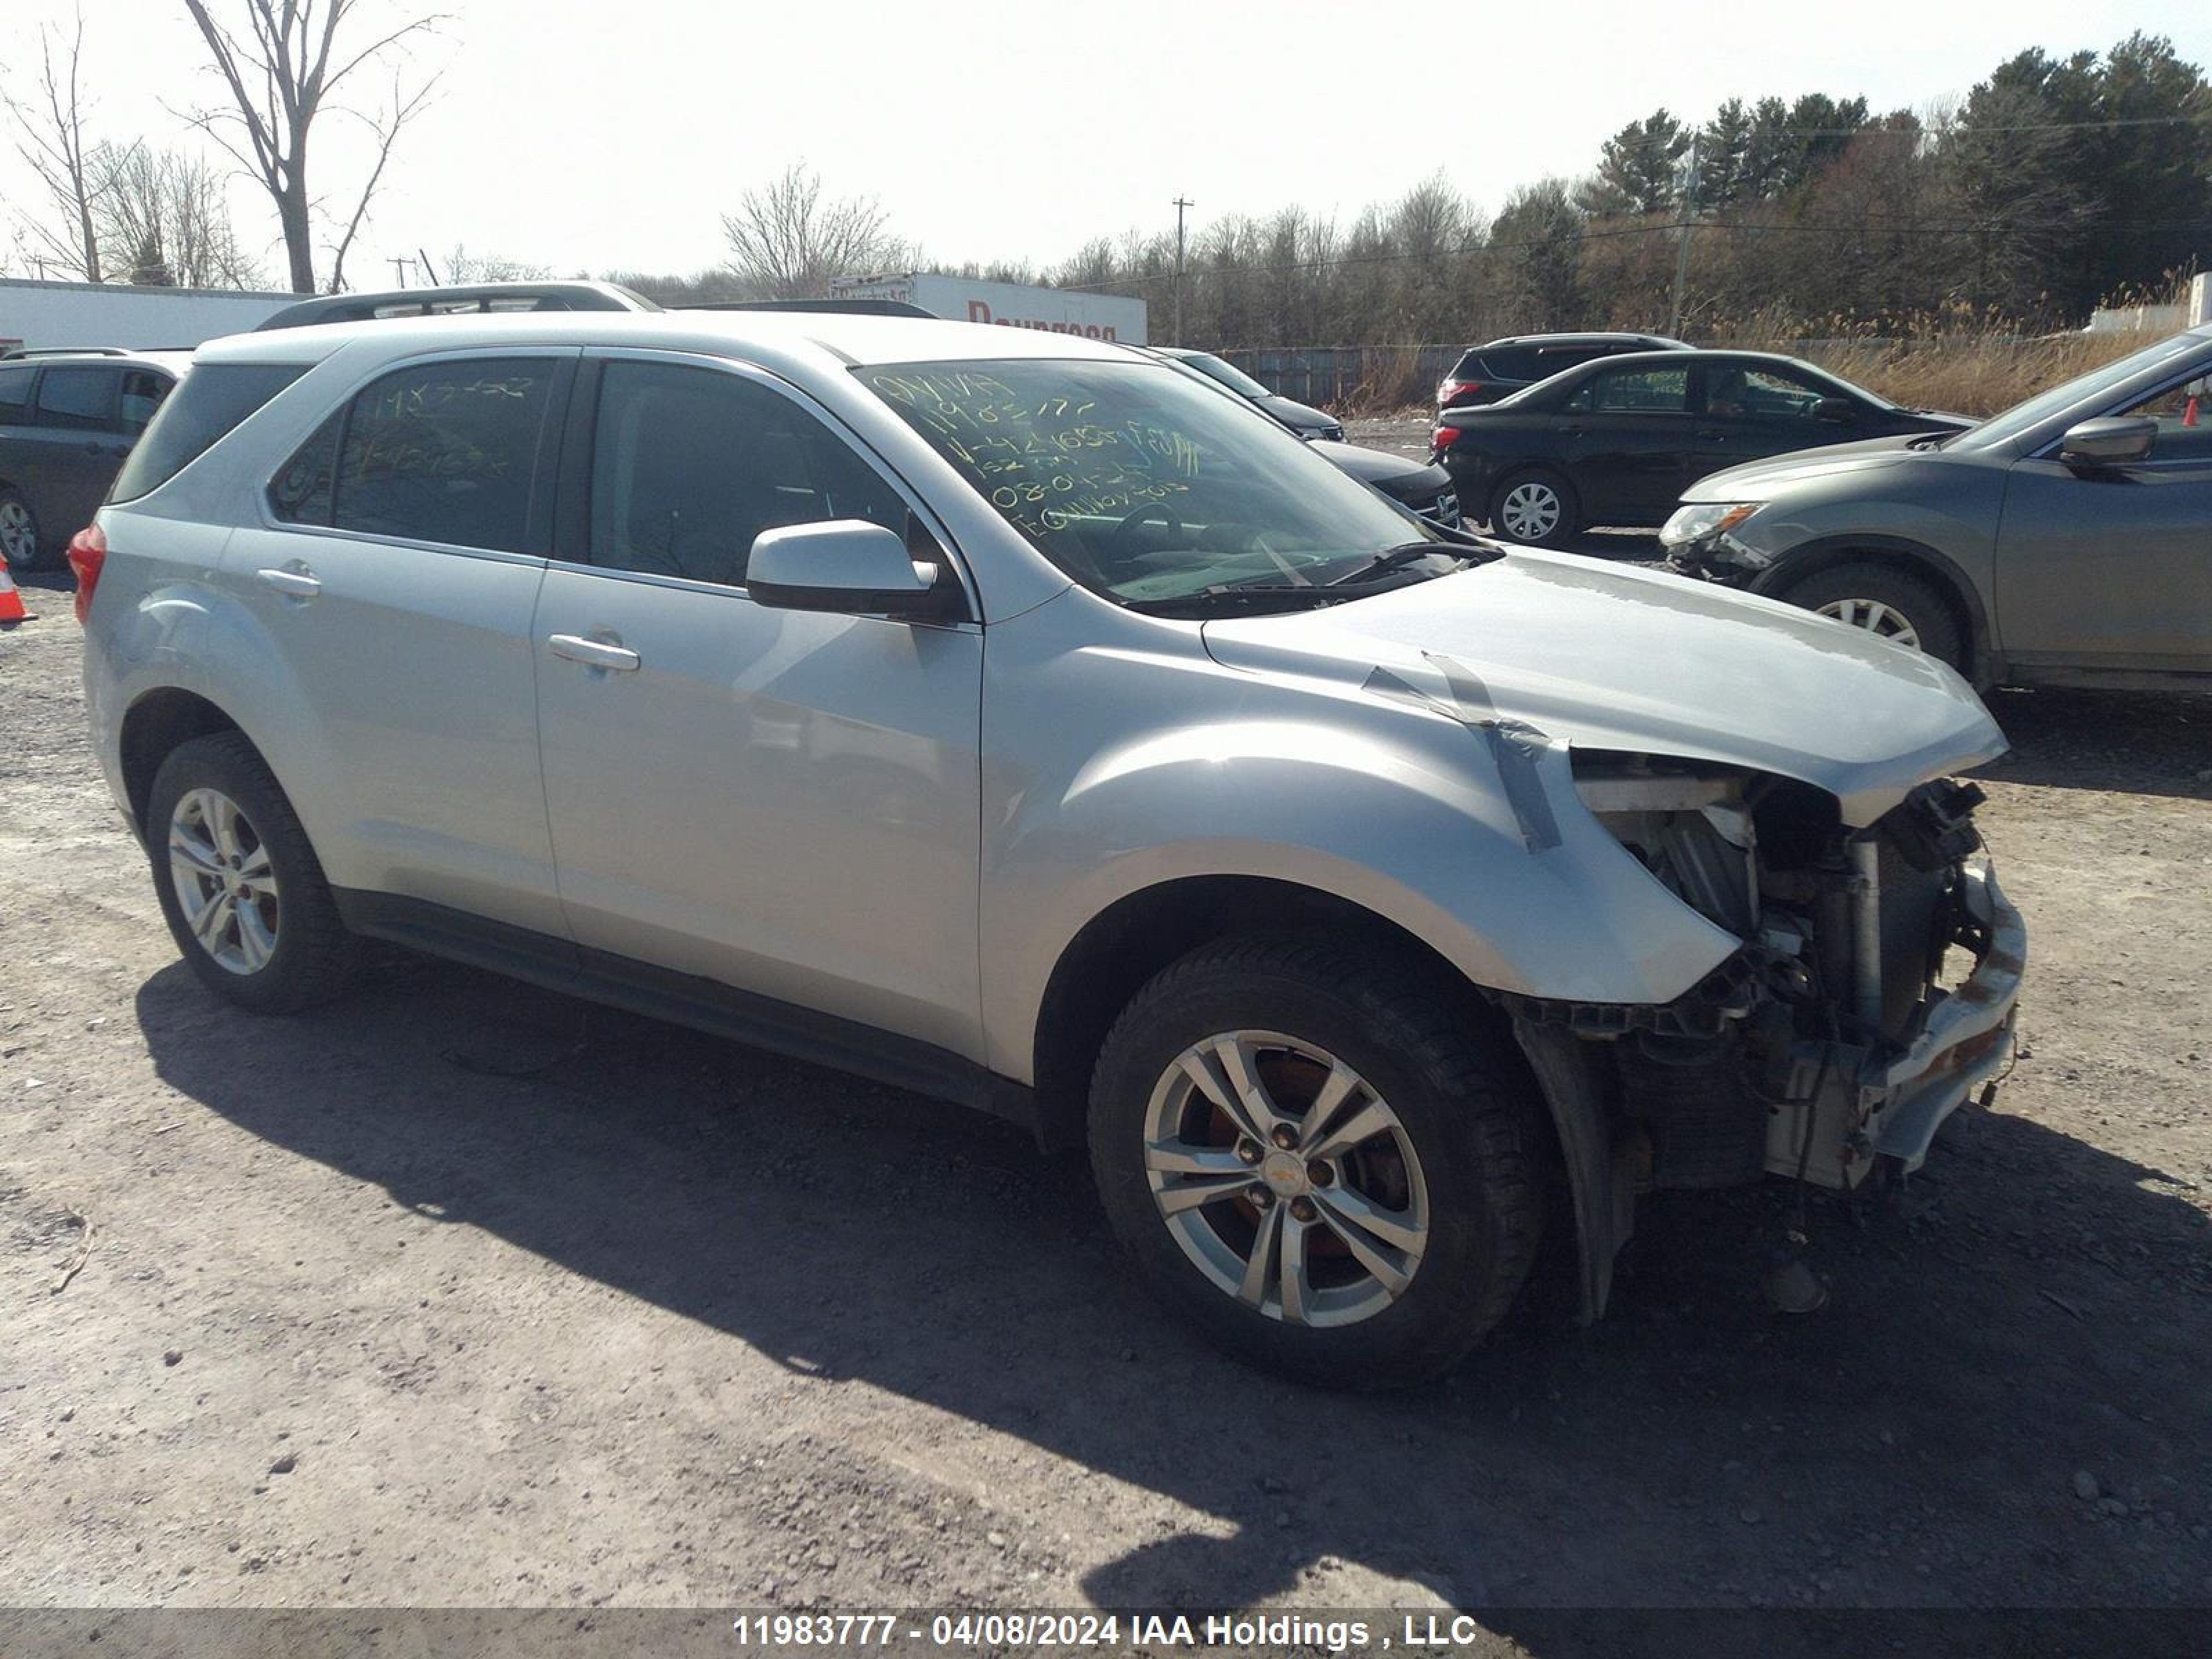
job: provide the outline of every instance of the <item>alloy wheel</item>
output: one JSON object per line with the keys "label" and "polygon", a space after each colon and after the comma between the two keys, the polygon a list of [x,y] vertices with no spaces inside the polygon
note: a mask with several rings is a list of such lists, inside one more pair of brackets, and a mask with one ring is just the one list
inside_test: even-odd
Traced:
{"label": "alloy wheel", "polygon": [[1922,646],[1918,632],[1904,613],[1877,599],[1844,598],[1818,606],[1817,614],[1869,631],[1877,636],[1917,650]]}
{"label": "alloy wheel", "polygon": [[0,502],[0,553],[12,567],[28,568],[33,562],[37,550],[35,523],[27,505],[20,500],[11,499]]}
{"label": "alloy wheel", "polygon": [[1504,530],[1516,540],[1533,543],[1553,532],[1561,520],[1562,506],[1558,494],[1550,485],[1532,480],[1518,484],[1506,494],[1500,506],[1499,514]]}
{"label": "alloy wheel", "polygon": [[1370,1319],[1389,1307],[1408,1289],[1429,1243],[1429,1200],[1419,1160],[1401,1121],[1381,1095],[1342,1060],[1311,1042],[1268,1031],[1235,1030],[1208,1036],[1182,1053],[1157,1082],[1145,1118],[1144,1166],[1158,1213],[1186,1256],[1217,1288],[1265,1316],[1294,1325],[1342,1326]]}
{"label": "alloy wheel", "polygon": [[189,791],[178,802],[168,825],[167,848],[171,874],[179,908],[194,939],[211,959],[228,971],[243,975],[259,972],[276,951],[281,917],[278,886],[267,847],[235,802],[216,789],[204,787]]}

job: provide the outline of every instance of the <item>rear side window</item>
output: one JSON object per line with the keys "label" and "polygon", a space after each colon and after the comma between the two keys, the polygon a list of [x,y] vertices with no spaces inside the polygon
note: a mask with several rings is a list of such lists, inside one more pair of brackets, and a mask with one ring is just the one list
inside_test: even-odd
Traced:
{"label": "rear side window", "polygon": [[[509,551],[524,550],[538,447],[559,361],[550,357],[446,361],[404,368],[375,381],[350,401],[337,438],[330,492],[330,521],[335,527],[365,534]],[[298,520],[307,521],[315,499],[313,450],[327,438],[327,428],[281,474],[273,495],[281,500],[289,477],[301,493]],[[306,477],[294,476],[301,461],[308,463]]]}
{"label": "rear side window", "polygon": [[109,499],[124,502],[143,496],[167,482],[305,372],[301,365],[211,364],[196,367],[162,402],[118,475]]}
{"label": "rear side window", "polygon": [[27,417],[34,368],[25,366],[0,367],[0,426],[23,424]]}
{"label": "rear side window", "polygon": [[1570,397],[1563,408],[1572,412],[1681,414],[1687,407],[1688,372],[1686,368],[1640,368],[1598,372]]}
{"label": "rear side window", "polygon": [[115,395],[119,377],[114,369],[105,368],[48,368],[39,386],[37,424],[68,429],[101,430],[113,425]]}
{"label": "rear side window", "polygon": [[1492,378],[1514,381],[1532,381],[1540,377],[1537,368],[1537,353],[1534,347],[1521,346],[1492,349],[1482,356],[1481,362]]}

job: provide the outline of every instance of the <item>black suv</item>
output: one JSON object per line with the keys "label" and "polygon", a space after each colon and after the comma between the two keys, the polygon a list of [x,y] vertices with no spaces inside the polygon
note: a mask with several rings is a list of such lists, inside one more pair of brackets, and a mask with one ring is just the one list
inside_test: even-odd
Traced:
{"label": "black suv", "polygon": [[90,522],[138,435],[188,367],[190,353],[102,349],[12,352],[0,361],[0,552],[14,569],[35,569],[55,562],[70,534]]}
{"label": "black suv", "polygon": [[1630,332],[1548,333],[1503,338],[1468,349],[1437,387],[1438,410],[1493,403],[1563,371],[1603,356],[1662,349],[1691,349],[1686,343],[1666,337]]}

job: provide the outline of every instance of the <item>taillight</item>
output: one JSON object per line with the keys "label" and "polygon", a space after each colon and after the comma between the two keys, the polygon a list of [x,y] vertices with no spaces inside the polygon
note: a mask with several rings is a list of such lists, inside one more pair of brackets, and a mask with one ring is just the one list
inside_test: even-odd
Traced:
{"label": "taillight", "polygon": [[1462,434],[1462,430],[1447,425],[1437,425],[1431,434],[1431,454],[1439,454],[1449,449]]}
{"label": "taillight", "polygon": [[67,549],[67,559],[77,580],[73,611],[81,625],[85,623],[108,549],[102,532],[95,523],[81,529],[72,538]]}
{"label": "taillight", "polygon": [[1439,407],[1449,406],[1453,400],[1464,395],[1478,392],[1483,388],[1480,382],[1448,379],[1440,383],[1438,389]]}

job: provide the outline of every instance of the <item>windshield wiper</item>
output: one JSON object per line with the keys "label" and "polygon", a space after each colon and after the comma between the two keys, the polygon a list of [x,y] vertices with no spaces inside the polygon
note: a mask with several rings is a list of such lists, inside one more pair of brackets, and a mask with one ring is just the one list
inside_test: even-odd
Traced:
{"label": "windshield wiper", "polygon": [[1264,584],[1218,585],[1188,593],[1164,598],[1122,601],[1127,609],[1146,614],[1169,614],[1218,607],[1287,611],[1341,602],[1355,596],[1308,584],[1271,583]]}
{"label": "windshield wiper", "polygon": [[1457,568],[1481,560],[1485,549],[1454,549],[1443,543],[1425,541],[1405,544],[1382,551],[1360,567],[1325,584],[1330,588],[1365,582],[1393,573],[1431,555],[1450,558]]}

